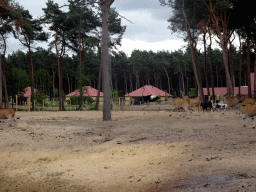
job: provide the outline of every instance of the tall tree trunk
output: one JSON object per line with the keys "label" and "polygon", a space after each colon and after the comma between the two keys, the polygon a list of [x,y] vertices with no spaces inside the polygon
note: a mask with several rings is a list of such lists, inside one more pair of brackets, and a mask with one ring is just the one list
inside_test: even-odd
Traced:
{"label": "tall tree trunk", "polygon": [[216,64],[216,73],[217,83],[217,87],[219,87],[219,79],[217,66]]}
{"label": "tall tree trunk", "polygon": [[108,42],[109,38],[108,29],[108,23],[109,11],[111,4],[115,1],[113,0],[102,0],[102,8],[103,12],[102,17],[102,45],[103,51],[102,49],[103,62],[102,60],[103,68],[103,91],[104,95],[103,114],[103,121],[106,121],[111,120],[111,107],[110,88],[110,72],[108,48]]}
{"label": "tall tree trunk", "polygon": [[162,79],[163,78],[159,77],[160,81],[160,89],[163,90],[162,85]]}
{"label": "tall tree trunk", "polygon": [[[52,68],[53,78],[53,91],[55,89],[55,73],[56,73]],[[55,99],[55,93],[53,92],[53,99]]]}
{"label": "tall tree trunk", "polygon": [[138,81],[137,79],[138,84],[138,88],[140,88],[139,73],[137,70],[137,77]]}
{"label": "tall tree trunk", "polygon": [[168,92],[170,95],[170,81],[169,76],[165,67],[164,65],[163,67],[167,76],[168,82],[168,88],[169,92]]}
{"label": "tall tree trunk", "polygon": [[129,72],[129,76],[130,86],[130,92],[134,91],[133,90],[132,81],[131,72]]}
{"label": "tall tree trunk", "polygon": [[254,45],[254,56],[255,54],[254,63],[254,86],[253,89],[254,87],[253,94],[255,99],[256,97],[256,93],[255,95],[256,91],[256,43],[255,39],[253,43]]}
{"label": "tall tree trunk", "polygon": [[227,88],[228,96],[234,96],[234,89],[232,85],[229,69],[228,60],[228,50],[227,46],[228,44],[228,40],[231,34],[228,34],[228,22],[229,16],[227,16],[227,14],[225,10],[221,12],[222,13],[217,15],[215,9],[213,8],[213,4],[211,0],[209,0],[209,5],[208,7],[210,14],[211,21],[217,35],[220,40],[220,44],[222,49],[223,55],[223,59],[225,70],[226,76]]}
{"label": "tall tree trunk", "polygon": [[133,64],[133,72],[136,78],[136,89],[140,88],[139,77],[139,73],[137,69],[136,71]]}
{"label": "tall tree trunk", "polygon": [[34,101],[33,103],[34,99],[34,86],[35,88],[34,81],[33,68],[32,55],[31,51],[30,46],[28,46],[29,50],[30,63],[31,75],[31,98],[32,106],[32,110],[35,110]]}
{"label": "tall tree trunk", "polygon": [[100,95],[101,87],[102,79],[101,81],[102,73],[102,62],[101,47],[99,45],[99,41],[98,43],[98,53],[100,60],[99,66],[99,70],[98,85],[98,90],[96,104],[96,110],[99,110],[99,105]]}
{"label": "tall tree trunk", "polygon": [[70,81],[68,73],[67,74],[68,86],[69,93],[71,93],[70,88]]}
{"label": "tall tree trunk", "polygon": [[127,81],[124,69],[123,68],[125,82],[125,94],[129,93],[128,92]]}
{"label": "tall tree trunk", "polygon": [[185,94],[185,89],[184,76],[182,71],[180,71],[181,77],[181,81],[182,91],[182,95],[184,98]]}
{"label": "tall tree trunk", "polygon": [[0,108],[2,109],[3,108],[2,97],[2,69],[1,56],[1,52],[0,54]]}
{"label": "tall tree trunk", "polygon": [[196,43],[194,39],[192,39],[191,34],[190,26],[190,22],[188,20],[186,13],[185,14],[184,3],[185,3],[184,0],[183,1],[183,14],[185,18],[186,24],[186,29],[189,41],[190,47],[192,54],[192,60],[194,72],[197,84],[199,91],[199,98],[202,103],[204,99],[203,90],[201,79],[200,71],[198,69],[198,63],[196,49]]}
{"label": "tall tree trunk", "polygon": [[[255,95],[256,91],[256,77],[255,79],[256,75],[256,58],[255,56],[254,65],[254,88],[253,93],[255,99],[256,97],[256,93]],[[255,46],[255,48],[256,48],[256,47]],[[256,55],[256,54],[255,53],[255,55]]]}
{"label": "tall tree trunk", "polygon": [[157,83],[156,76],[154,69],[153,70],[154,77],[155,83],[155,87],[157,87]]}
{"label": "tall tree trunk", "polygon": [[62,74],[62,68],[60,59],[58,56],[58,68],[59,84],[59,108],[60,112],[62,110],[64,110],[64,106],[63,95],[63,89]]}
{"label": "tall tree trunk", "polygon": [[8,99],[9,98],[8,95],[6,82],[5,69],[6,68],[3,68],[2,75],[4,84],[5,92],[6,103],[5,104],[5,108],[9,108],[9,104]]}
{"label": "tall tree trunk", "polygon": [[232,86],[235,87],[235,79],[234,74],[233,63],[232,48],[232,43],[229,39],[229,46],[230,48],[229,53],[229,57],[230,71],[231,78]]}
{"label": "tall tree trunk", "polygon": [[64,106],[63,89],[62,68],[61,64],[62,58],[64,54],[65,50],[64,44],[62,43],[61,53],[59,55],[58,45],[57,47],[57,42],[59,38],[58,37],[58,33],[56,30],[55,39],[55,46],[57,58],[58,68],[59,84],[59,111],[64,110]]}
{"label": "tall tree trunk", "polygon": [[250,97],[252,97],[251,90],[251,86],[250,71],[250,38],[247,34],[247,40],[246,38],[247,42],[247,76],[248,92],[248,97],[252,98]]}
{"label": "tall tree trunk", "polygon": [[228,58],[227,40],[226,37],[223,37],[221,41],[221,44],[223,52],[223,58],[226,75],[227,87],[227,92],[229,96],[233,97],[234,95],[234,91],[231,80],[229,71]]}
{"label": "tall tree trunk", "polygon": [[240,33],[239,35],[238,33],[240,45],[239,46],[239,58],[240,56],[239,65],[239,95],[241,95],[241,84],[242,76],[241,78],[242,70],[242,52],[241,54],[242,46]]}
{"label": "tall tree trunk", "polygon": [[209,34],[210,38],[209,51],[210,64],[211,78],[212,91],[213,99],[214,104],[215,102],[216,99],[215,98],[214,83],[214,81],[213,68],[212,59],[211,46],[212,42],[211,38],[211,34]]}
{"label": "tall tree trunk", "polygon": [[174,93],[173,84],[172,83],[172,79],[170,79],[171,88],[172,92],[173,95]]}
{"label": "tall tree trunk", "polygon": [[206,38],[206,34],[205,32],[203,36],[204,48],[204,69],[206,84],[208,96],[210,96],[210,93],[208,79],[207,69],[206,62],[206,40],[205,36]]}
{"label": "tall tree trunk", "polygon": [[114,74],[115,80],[115,85],[116,91],[118,91],[117,78],[116,74],[115,76]]}

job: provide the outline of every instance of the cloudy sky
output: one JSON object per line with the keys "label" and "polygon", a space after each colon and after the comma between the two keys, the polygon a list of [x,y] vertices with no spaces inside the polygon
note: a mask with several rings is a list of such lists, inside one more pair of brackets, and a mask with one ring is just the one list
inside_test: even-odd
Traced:
{"label": "cloudy sky", "polygon": [[[158,0],[115,0],[111,7],[115,7],[119,14],[124,17],[131,21],[131,23],[126,20],[122,18],[122,24],[127,26],[125,34],[123,35],[122,46],[118,49],[125,52],[129,56],[134,49],[145,50],[151,50],[155,52],[163,50],[169,50],[170,52],[176,50],[185,46],[185,44],[182,40],[181,35],[176,34],[172,34],[170,30],[167,28],[169,24],[167,21],[170,17],[172,13],[171,7],[165,7],[161,6]],[[25,9],[29,10],[32,15],[36,18],[37,17],[43,16],[42,8],[45,8],[47,0],[17,0]],[[9,44],[7,51],[8,54],[19,49],[26,51],[26,48],[22,48],[19,42],[13,38],[10,38],[8,42]],[[67,4],[67,0],[55,0],[54,2],[59,4],[60,6],[66,4]],[[39,44],[36,46],[41,46],[47,50],[47,44]],[[61,9],[64,11],[67,10],[67,7]]]}

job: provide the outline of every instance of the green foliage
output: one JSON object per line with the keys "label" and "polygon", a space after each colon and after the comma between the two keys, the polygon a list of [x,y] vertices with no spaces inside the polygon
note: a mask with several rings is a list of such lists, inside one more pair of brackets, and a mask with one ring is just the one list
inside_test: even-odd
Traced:
{"label": "green foliage", "polygon": [[36,71],[35,72],[34,74],[35,84],[39,85],[37,87],[40,89],[42,89],[49,86],[47,85],[52,83],[52,79],[48,71],[44,69],[40,69]]}
{"label": "green foliage", "polygon": [[37,90],[36,94],[35,92],[34,95],[34,99],[36,99],[36,104],[42,107],[43,106],[43,102],[47,105],[45,102],[45,101],[47,98],[47,96],[45,92],[41,90]]}
{"label": "green foliage", "polygon": [[176,90],[173,95],[174,98],[178,97],[177,96]]}
{"label": "green foliage", "polygon": [[12,68],[11,66],[10,72],[9,70],[6,77],[7,79],[7,84],[8,94],[12,96],[14,96],[20,92],[24,91],[24,90],[28,85],[29,87],[30,81],[26,70],[23,70],[19,68],[13,66]]}
{"label": "green foliage", "polygon": [[57,88],[54,88],[53,91],[54,94],[57,95],[59,94],[59,92]]}
{"label": "green foliage", "polygon": [[90,111],[91,110],[96,110],[96,103],[93,104],[89,107],[91,108],[86,109]]}
{"label": "green foliage", "polygon": [[91,98],[93,97],[87,96],[86,95],[86,100],[88,105],[90,105],[94,103],[96,102]]}
{"label": "green foliage", "polygon": [[69,105],[71,100],[71,105],[75,105],[79,104],[80,100],[82,102],[87,102],[88,105],[90,105],[94,103],[95,101],[91,98],[93,97],[87,96],[82,96],[78,95],[80,96],[71,96],[69,101],[68,102]]}
{"label": "green foliage", "polygon": [[112,93],[112,94],[114,98],[118,97],[118,91],[114,89]]}
{"label": "green foliage", "polygon": [[189,98],[194,98],[196,96],[196,92],[195,88],[190,88],[188,95]]}
{"label": "green foliage", "polygon": [[159,104],[163,102],[161,101],[163,100],[159,99],[157,100],[157,104]]}
{"label": "green foliage", "polygon": [[79,105],[79,109],[81,109],[83,100],[85,100],[83,96],[84,92],[87,91],[85,86],[89,84],[90,80],[88,76],[83,74],[81,71],[82,70],[78,70],[76,73],[77,84],[78,86],[79,94],[81,95],[77,96],[77,100]]}

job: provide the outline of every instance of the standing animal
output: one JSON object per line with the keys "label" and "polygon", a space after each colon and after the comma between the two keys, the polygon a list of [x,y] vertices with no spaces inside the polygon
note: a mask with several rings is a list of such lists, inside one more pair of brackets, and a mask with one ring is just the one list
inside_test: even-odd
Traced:
{"label": "standing animal", "polygon": [[6,108],[8,109],[0,109],[0,119],[13,119],[11,120],[15,121],[14,117],[15,115],[15,109],[11,108]]}
{"label": "standing animal", "polygon": [[135,99],[133,97],[129,97],[130,101],[130,106],[134,105]]}
{"label": "standing animal", "polygon": [[205,109],[207,112],[208,107],[211,111],[212,109],[212,103],[209,101],[201,103],[202,109],[203,107],[203,113],[204,111]]}
{"label": "standing animal", "polygon": [[160,96],[152,95],[148,95],[146,96],[142,96],[142,97],[145,103],[146,102],[148,104],[151,102],[155,102],[162,97],[159,95]]}
{"label": "standing animal", "polygon": [[242,100],[236,105],[237,110],[238,109],[241,109],[241,106],[244,106],[248,104],[255,104],[255,99],[253,98],[246,98]]}
{"label": "standing animal", "polygon": [[190,101],[190,109],[193,108],[199,107],[198,108],[198,114],[199,112],[199,111],[201,103],[200,99],[198,97],[196,98],[192,99],[194,98],[189,99],[191,98],[187,99]]}
{"label": "standing animal", "polygon": [[227,104],[219,103],[216,103],[212,104],[212,107],[213,111],[219,110],[217,111],[219,112],[221,110],[225,110],[227,108]]}
{"label": "standing animal", "polygon": [[242,100],[241,103],[242,105],[251,104],[255,104],[255,99],[253,98],[246,98]]}
{"label": "standing animal", "polygon": [[247,117],[251,117],[252,119],[253,124],[253,128],[255,128],[254,120],[254,116],[256,116],[256,104],[248,104],[244,105],[240,105],[239,109],[242,111],[243,115],[243,125],[245,128],[246,124],[245,126],[245,121]]}
{"label": "standing animal", "polygon": [[226,104],[227,104],[227,109],[230,109],[231,107],[234,108],[241,100],[241,99],[238,95],[235,97],[230,97],[228,98],[225,94],[222,98],[223,103]]}
{"label": "standing animal", "polygon": [[169,98],[169,102],[172,106],[173,104],[175,108],[173,109],[178,109],[183,108],[187,113],[189,117],[190,102],[188,99],[176,98],[177,99]]}

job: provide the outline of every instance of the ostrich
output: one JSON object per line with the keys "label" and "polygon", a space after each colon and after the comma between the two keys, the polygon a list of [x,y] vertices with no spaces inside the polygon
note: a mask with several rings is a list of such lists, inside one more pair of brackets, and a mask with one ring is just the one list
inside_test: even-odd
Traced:
{"label": "ostrich", "polygon": [[143,96],[143,94],[145,90],[145,88],[142,89],[144,89],[142,93],[142,97],[144,102],[146,102],[148,104],[151,102],[155,102],[162,97],[159,95],[160,96],[152,95]]}

